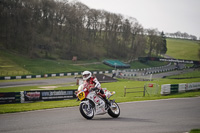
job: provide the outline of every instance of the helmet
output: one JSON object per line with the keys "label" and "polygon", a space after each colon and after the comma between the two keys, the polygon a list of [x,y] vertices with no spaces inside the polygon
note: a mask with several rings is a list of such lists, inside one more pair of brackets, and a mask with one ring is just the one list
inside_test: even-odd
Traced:
{"label": "helmet", "polygon": [[85,71],[82,73],[83,79],[84,80],[88,80],[92,75],[93,74],[89,71]]}

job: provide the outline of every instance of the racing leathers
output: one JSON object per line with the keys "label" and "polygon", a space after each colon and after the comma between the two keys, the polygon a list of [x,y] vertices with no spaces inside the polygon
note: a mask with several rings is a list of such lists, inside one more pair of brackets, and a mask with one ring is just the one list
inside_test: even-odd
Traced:
{"label": "racing leathers", "polygon": [[107,98],[105,94],[104,93],[104,92],[101,87],[101,85],[97,79],[96,77],[90,77],[90,78],[84,81],[85,82],[86,82],[88,83],[84,85],[88,85],[83,87],[86,87],[88,89],[95,88],[99,89],[98,90],[97,94],[99,95],[105,100],[106,104],[110,106],[110,103]]}

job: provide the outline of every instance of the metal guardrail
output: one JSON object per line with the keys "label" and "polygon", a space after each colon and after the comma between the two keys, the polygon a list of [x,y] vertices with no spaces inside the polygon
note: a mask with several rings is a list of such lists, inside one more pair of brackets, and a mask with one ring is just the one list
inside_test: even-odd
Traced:
{"label": "metal guardrail", "polygon": [[[62,76],[70,76],[75,75],[73,76],[81,75],[81,72],[65,72],[61,73],[57,73],[49,74],[35,75],[29,75],[15,76],[0,76],[0,80],[4,80],[17,79],[27,79],[36,78],[40,78],[45,77],[45,78],[49,77]],[[109,70],[105,71],[90,71],[94,74],[105,74],[112,73],[113,70]]]}
{"label": "metal guardrail", "polygon": [[75,99],[76,97],[75,93],[76,89],[71,89],[69,90],[42,90],[30,91],[12,92],[4,93],[0,93],[0,104],[17,103],[23,103],[39,101],[53,101],[60,100],[71,99]]}

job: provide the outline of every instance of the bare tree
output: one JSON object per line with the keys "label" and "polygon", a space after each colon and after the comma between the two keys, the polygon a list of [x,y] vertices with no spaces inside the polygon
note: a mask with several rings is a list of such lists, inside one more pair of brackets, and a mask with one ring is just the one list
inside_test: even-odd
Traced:
{"label": "bare tree", "polygon": [[147,30],[148,36],[147,42],[148,44],[148,56],[151,56],[154,49],[157,43],[157,30],[155,29],[149,29]]}

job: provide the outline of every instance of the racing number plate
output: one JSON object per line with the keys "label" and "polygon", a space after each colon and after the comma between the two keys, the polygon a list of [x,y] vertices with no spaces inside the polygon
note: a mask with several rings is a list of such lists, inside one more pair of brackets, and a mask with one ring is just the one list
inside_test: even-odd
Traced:
{"label": "racing number plate", "polygon": [[86,93],[82,92],[78,94],[78,97],[81,102],[85,97],[85,94]]}

